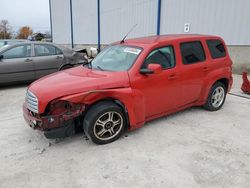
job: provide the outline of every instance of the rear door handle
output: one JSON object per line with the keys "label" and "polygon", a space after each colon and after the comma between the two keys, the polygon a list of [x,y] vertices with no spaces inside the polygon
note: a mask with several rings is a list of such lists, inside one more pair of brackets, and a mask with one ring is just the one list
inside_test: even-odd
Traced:
{"label": "rear door handle", "polygon": [[28,58],[24,61],[27,62],[31,62],[33,60]]}
{"label": "rear door handle", "polygon": [[168,79],[171,80],[178,78],[179,77],[175,74],[172,74],[168,76]]}
{"label": "rear door handle", "polygon": [[57,55],[56,59],[62,59],[64,57],[58,56]]}

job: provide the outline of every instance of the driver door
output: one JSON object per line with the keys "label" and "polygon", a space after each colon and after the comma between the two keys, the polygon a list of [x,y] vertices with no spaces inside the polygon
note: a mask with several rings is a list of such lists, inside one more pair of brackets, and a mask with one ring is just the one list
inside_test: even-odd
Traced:
{"label": "driver door", "polygon": [[0,55],[2,55],[2,59],[0,61],[0,83],[7,83],[23,81],[30,81],[35,79],[34,68],[33,60],[31,56],[31,45],[29,44],[27,45],[23,45],[15,46],[11,48],[8,49],[1,54]]}
{"label": "driver door", "polygon": [[140,74],[140,78],[135,80],[132,84],[132,88],[140,90],[144,97],[145,105],[145,112],[146,118],[150,118],[152,116],[159,114],[166,113],[174,109],[179,107],[181,104],[181,89],[179,81],[179,76],[177,70],[175,59],[174,50],[173,46],[166,46],[159,48],[155,49],[149,53],[142,66],[142,68],[146,68],[150,64],[160,64],[163,70],[158,73],[146,74]]}

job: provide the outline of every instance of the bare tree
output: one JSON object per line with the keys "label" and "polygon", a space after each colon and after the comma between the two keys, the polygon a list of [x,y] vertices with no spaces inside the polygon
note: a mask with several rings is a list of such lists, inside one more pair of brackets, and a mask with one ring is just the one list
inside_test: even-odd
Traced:
{"label": "bare tree", "polygon": [[1,20],[0,23],[0,39],[7,39],[11,38],[12,34],[12,27],[10,25],[8,20]]}

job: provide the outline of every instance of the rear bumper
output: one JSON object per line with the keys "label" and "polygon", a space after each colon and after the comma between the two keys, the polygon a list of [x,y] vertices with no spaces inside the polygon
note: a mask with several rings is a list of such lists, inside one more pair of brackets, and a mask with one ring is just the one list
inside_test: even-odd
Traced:
{"label": "rear bumper", "polygon": [[233,81],[233,79],[232,74],[229,79],[229,82],[227,92],[231,92],[230,91],[232,87]]}

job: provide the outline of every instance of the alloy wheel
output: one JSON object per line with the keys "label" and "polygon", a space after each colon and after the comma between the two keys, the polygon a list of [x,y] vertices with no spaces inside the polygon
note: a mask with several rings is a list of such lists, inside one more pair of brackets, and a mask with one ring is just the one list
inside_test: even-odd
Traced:
{"label": "alloy wheel", "polygon": [[213,91],[211,99],[211,102],[214,108],[217,108],[221,106],[224,100],[225,94],[224,88],[220,86],[221,87],[218,87]]}
{"label": "alloy wheel", "polygon": [[109,111],[101,115],[96,121],[94,125],[94,131],[93,129],[94,134],[98,139],[103,140],[109,140],[113,138],[118,134],[119,134],[122,129],[123,125],[123,117],[117,112],[113,111]]}

